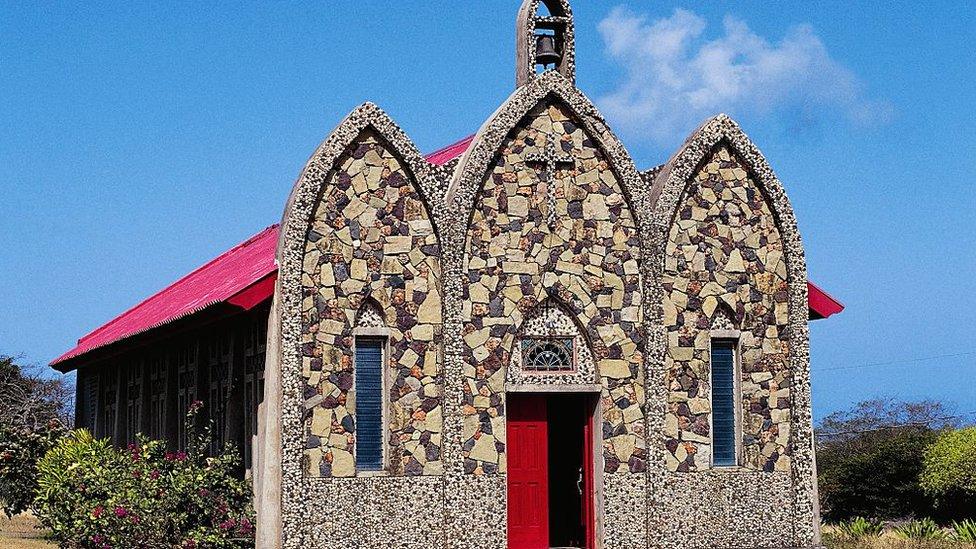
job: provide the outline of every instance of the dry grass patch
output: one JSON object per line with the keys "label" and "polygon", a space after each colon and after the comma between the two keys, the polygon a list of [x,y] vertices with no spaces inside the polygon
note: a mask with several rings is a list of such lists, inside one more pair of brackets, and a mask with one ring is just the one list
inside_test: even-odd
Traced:
{"label": "dry grass patch", "polygon": [[0,547],[7,549],[49,549],[57,546],[44,538],[47,532],[40,528],[38,521],[34,516],[28,513],[24,513],[8,519],[0,513]]}
{"label": "dry grass patch", "polygon": [[971,543],[957,541],[950,538],[947,531],[945,539],[905,539],[889,529],[878,536],[865,536],[854,539],[844,535],[836,526],[824,526],[823,531],[823,543],[827,549],[974,549],[975,545]]}

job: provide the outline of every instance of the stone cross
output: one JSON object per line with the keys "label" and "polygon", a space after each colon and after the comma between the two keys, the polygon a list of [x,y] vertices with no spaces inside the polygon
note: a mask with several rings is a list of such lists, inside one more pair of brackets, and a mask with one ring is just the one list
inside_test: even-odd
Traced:
{"label": "stone cross", "polygon": [[529,155],[526,159],[527,164],[538,170],[540,180],[545,186],[547,207],[546,220],[550,230],[554,229],[556,220],[556,192],[554,178],[555,172],[560,169],[574,169],[576,160],[570,155],[558,155],[562,150],[557,150],[554,137],[548,139],[542,153]]}

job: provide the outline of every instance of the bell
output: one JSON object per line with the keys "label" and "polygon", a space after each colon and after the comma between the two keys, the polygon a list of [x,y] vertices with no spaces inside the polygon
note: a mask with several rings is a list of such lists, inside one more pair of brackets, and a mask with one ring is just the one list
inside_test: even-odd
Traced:
{"label": "bell", "polygon": [[536,36],[536,63],[545,67],[551,64],[556,65],[561,61],[561,55],[556,51],[554,35],[542,34]]}

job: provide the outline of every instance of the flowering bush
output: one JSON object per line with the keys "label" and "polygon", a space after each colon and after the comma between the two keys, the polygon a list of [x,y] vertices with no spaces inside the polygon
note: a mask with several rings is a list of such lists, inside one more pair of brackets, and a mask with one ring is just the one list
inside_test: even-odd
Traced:
{"label": "flowering bush", "polygon": [[96,440],[86,430],[77,430],[65,437],[38,462],[39,490],[34,505],[35,514],[63,546],[82,548],[228,548],[253,546],[254,532],[250,485],[233,474],[239,463],[236,451],[229,444],[220,456],[208,457],[206,451],[210,438],[210,428],[198,432],[193,427],[202,404],[194,403],[186,419],[189,440],[185,451],[167,452],[164,442],[144,438],[124,449],[116,449],[105,440]]}
{"label": "flowering bush", "polygon": [[11,517],[28,509],[33,501],[37,486],[37,462],[56,442],[66,431],[57,420],[52,420],[37,429],[32,429],[10,425],[0,425],[0,505],[7,516]]}

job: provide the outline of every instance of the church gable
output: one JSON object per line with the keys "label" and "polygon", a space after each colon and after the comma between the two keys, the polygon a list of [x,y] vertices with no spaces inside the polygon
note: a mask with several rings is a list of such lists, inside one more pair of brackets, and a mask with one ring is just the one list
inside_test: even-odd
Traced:
{"label": "church gable", "polygon": [[384,414],[388,432],[384,439],[387,472],[411,475],[440,473],[440,395],[439,338],[441,330],[441,283],[440,248],[435,230],[414,178],[388,143],[369,127],[352,141],[327,177],[315,209],[305,242],[302,275],[303,375],[308,423],[305,470],[309,476],[355,476],[357,452],[356,382],[365,382],[354,370],[357,341],[366,335],[384,341],[382,379],[376,381],[384,392]]}
{"label": "church gable", "polygon": [[789,470],[790,384],[787,269],[780,232],[764,195],[737,156],[723,143],[716,147],[685,188],[669,232],[662,283],[664,294],[664,316],[668,340],[666,362],[669,399],[665,431],[669,469],[679,471],[705,470],[713,466],[712,442],[714,386],[710,369],[713,341],[734,338],[737,344],[740,439],[739,465],[756,470]]}
{"label": "church gable", "polygon": [[477,194],[467,233],[465,253],[468,285],[463,291],[463,324],[466,428],[463,439],[466,472],[475,474],[505,472],[504,399],[506,372],[519,328],[540,302],[550,296],[572,310],[590,341],[603,388],[604,431],[614,435],[604,439],[605,470],[644,470],[646,456],[643,419],[642,354],[643,337],[640,272],[640,241],[636,222],[621,185],[607,158],[568,107],[550,97],[532,109],[503,140]]}

